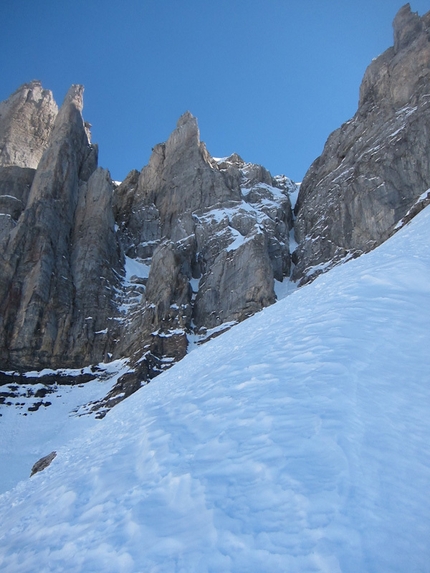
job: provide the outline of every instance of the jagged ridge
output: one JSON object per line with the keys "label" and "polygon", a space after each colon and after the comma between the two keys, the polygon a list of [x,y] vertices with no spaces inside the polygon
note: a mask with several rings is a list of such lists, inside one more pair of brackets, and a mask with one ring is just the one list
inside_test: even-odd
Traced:
{"label": "jagged ridge", "polygon": [[302,184],[295,209],[295,234],[298,245],[291,259],[289,237],[293,224],[290,196],[298,187],[286,177],[273,177],[264,167],[244,162],[237,154],[216,161],[201,141],[196,118],[186,111],[167,141],[154,147],[149,163],[140,173],[134,169],[120,185],[113,184],[108,171],[97,168],[97,147],[90,142],[89,125],[82,118],[82,86],[72,86],[59,112],[51,94],[37,82],[24,85],[0,107],[0,368],[21,370],[37,368],[81,367],[128,356],[131,370],[110,394],[105,405],[111,405],[184,356],[191,340],[203,341],[276,301],[274,281],[290,277],[303,284],[338,262],[361,254],[380,244],[429,201],[430,175],[430,84],[430,12],[420,18],[406,4],[394,19],[394,45],[369,65],[361,86],[357,115],[329,137],[321,157],[313,163]]}
{"label": "jagged ridge", "polygon": [[[133,170],[121,185],[114,186],[107,171],[97,167],[97,147],[90,143],[88,125],[82,118],[83,86],[72,86],[52,126],[40,115],[47,137],[46,148],[35,171],[28,167],[35,159],[28,153],[21,166],[4,167],[0,177],[0,185],[13,208],[0,218],[2,246],[0,294],[0,355],[2,369],[74,368],[126,356],[131,358],[135,372],[122,381],[126,394],[185,355],[189,336],[196,334],[203,339],[243,319],[275,301],[274,278],[281,281],[290,271],[289,233],[293,224],[289,194],[297,186],[286,178],[274,178],[263,167],[245,163],[238,155],[216,162],[201,142],[196,119],[187,111],[166,143],[155,146],[149,164],[139,173]],[[26,84],[11,97],[21,101],[28,92]],[[131,263],[140,271],[126,278],[124,269]],[[34,119],[28,118],[27,130],[31,131]],[[45,97],[51,110],[53,100]],[[7,101],[4,107],[14,109]]]}

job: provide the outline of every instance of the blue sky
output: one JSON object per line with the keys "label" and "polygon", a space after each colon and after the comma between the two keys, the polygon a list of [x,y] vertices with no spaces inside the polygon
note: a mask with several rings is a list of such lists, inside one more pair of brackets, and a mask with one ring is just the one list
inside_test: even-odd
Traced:
{"label": "blue sky", "polygon": [[[213,156],[224,156],[237,151],[245,160],[263,164],[274,174],[283,173],[297,181],[301,180],[310,164],[321,152],[327,135],[355,114],[361,77],[370,61],[392,45],[392,20],[403,2],[396,0],[212,0],[85,0],[64,1],[5,0],[0,6],[0,100],[6,99],[20,84],[40,78],[45,88],[52,90],[59,105],[72,82],[85,84],[85,119],[93,125],[93,141],[100,145],[99,164],[110,169],[113,179],[123,179],[132,168],[140,169],[147,163],[153,146],[166,140],[182,113],[189,109],[198,119],[202,138]],[[421,15],[430,10],[430,0],[413,0],[410,7]]]}

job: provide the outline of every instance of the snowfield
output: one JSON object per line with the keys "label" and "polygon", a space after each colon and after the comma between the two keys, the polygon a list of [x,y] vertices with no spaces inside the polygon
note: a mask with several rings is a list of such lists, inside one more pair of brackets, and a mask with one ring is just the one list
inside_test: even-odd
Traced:
{"label": "snowfield", "polygon": [[[0,570],[4,572],[221,573],[225,572],[250,573],[426,573],[430,566],[430,207],[378,249],[335,269],[191,353],[165,373],[58,448],[57,456],[47,470],[21,482],[0,497]],[[0,418],[1,440],[8,436],[8,416]]]}
{"label": "snowfield", "polygon": [[[46,369],[40,372],[29,372],[25,377],[33,382],[19,387],[19,397],[8,400],[13,407],[0,405],[0,494],[13,487],[19,481],[27,478],[34,463],[39,459],[99,422],[94,416],[81,415],[92,407],[87,405],[101,399],[110,391],[120,376],[129,370],[126,360],[117,360],[108,364],[98,364],[99,370],[104,371],[106,375],[86,384],[68,385],[57,385],[49,388],[53,391],[41,400],[35,395],[38,389],[46,389],[46,385],[36,382],[45,374],[61,373],[70,376],[91,372],[89,368],[78,370],[63,369],[56,371]],[[30,412],[40,401],[42,404],[37,411]],[[8,390],[6,386],[1,386],[0,391]],[[0,557],[3,551],[0,542]],[[43,404],[50,404],[47,408]]]}

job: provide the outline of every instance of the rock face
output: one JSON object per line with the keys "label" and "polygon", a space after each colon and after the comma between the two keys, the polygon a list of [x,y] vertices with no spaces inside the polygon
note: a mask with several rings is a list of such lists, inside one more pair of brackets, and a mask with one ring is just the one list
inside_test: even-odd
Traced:
{"label": "rock face", "polygon": [[0,370],[23,371],[38,368],[76,368],[128,357],[130,368],[101,403],[94,406],[101,418],[105,411],[185,355],[190,346],[208,339],[276,301],[274,283],[290,277],[292,257],[294,278],[304,283],[343,259],[356,256],[377,246],[430,200],[430,13],[421,18],[404,6],[394,20],[394,45],[368,67],[361,86],[357,115],[329,137],[321,157],[313,163],[302,184],[295,210],[295,233],[298,246],[291,258],[289,237],[294,225],[290,197],[299,187],[284,176],[273,177],[264,167],[244,162],[237,153],[222,159],[212,158],[201,139],[196,119],[186,111],[167,141],[154,147],[149,163],[139,172],[133,169],[122,183],[113,185],[108,171],[97,167],[97,147],[90,142],[89,129],[82,116],[83,86],[71,86],[59,113],[51,95],[36,82],[21,87],[0,109]]}
{"label": "rock face", "polygon": [[372,62],[366,71],[361,85],[358,110],[354,117],[329,137],[322,154],[311,166],[302,183],[296,207],[295,235],[299,246],[294,255],[295,267],[292,278],[306,282],[342,259],[357,256],[378,246],[393,233],[399,221],[404,217],[430,185],[430,12],[420,18],[406,4],[399,12],[394,21],[394,45]]}
{"label": "rock face", "polygon": [[201,339],[211,335],[212,330],[240,321],[275,301],[274,278],[280,281],[290,273],[289,233],[293,225],[289,192],[295,190],[295,184],[286,178],[273,178],[263,167],[245,163],[237,154],[219,161],[212,158],[201,141],[196,119],[187,111],[179,120],[177,126],[166,143],[155,145],[148,165],[140,172],[132,171],[114,193],[114,212],[119,231],[120,241],[128,261],[137,261],[142,267],[142,273],[125,289],[124,300],[128,311],[124,318],[123,328],[127,335],[121,337],[116,350],[119,356],[130,350],[145,371],[156,372],[186,354],[189,336],[196,336]]}
{"label": "rock face", "polygon": [[[51,95],[36,82],[22,87],[3,104],[4,150],[0,180],[0,369],[17,370],[84,366],[116,358],[130,357],[135,371],[122,379],[107,399],[110,403],[138,388],[141,380],[151,378],[186,354],[190,336],[204,339],[217,331],[243,319],[275,301],[274,278],[281,280],[290,273],[289,233],[293,224],[289,194],[296,186],[285,177],[274,178],[262,167],[245,163],[237,154],[218,162],[210,156],[200,138],[196,119],[188,112],[183,115],[166,143],[156,145],[148,165],[140,173],[133,170],[122,184],[114,188],[108,172],[97,167],[97,147],[90,143],[88,126],[82,118],[83,86],[72,86],[58,114]],[[44,155],[35,158],[33,146],[37,134]],[[21,123],[16,124],[19,109],[22,115]],[[40,121],[35,124],[36,110]]]}
{"label": "rock face", "polygon": [[96,148],[90,144],[82,117],[82,86],[71,86],[49,135],[47,146],[32,180],[33,173],[21,167],[7,168],[10,186],[3,177],[4,189],[20,200],[20,208],[1,217],[9,223],[3,227],[0,261],[0,356],[2,367],[22,369],[43,367],[78,366],[93,361],[98,362],[107,351],[105,343],[101,345],[96,333],[106,328],[107,317],[112,315],[113,303],[110,296],[105,298],[104,283],[115,284],[112,267],[119,266],[118,255],[111,204],[112,186],[107,172],[96,170],[97,158]]}
{"label": "rock face", "polygon": [[43,89],[40,81],[34,81],[21,87],[7,100],[0,103],[0,166],[16,166],[36,169],[43,153],[48,144],[48,140],[54,124],[58,109],[51,92]]}
{"label": "rock face", "polygon": [[11,229],[15,226],[18,219],[27,204],[28,197],[35,173],[34,169],[15,166],[9,166],[7,167],[0,167],[0,246],[3,238],[7,237]]}

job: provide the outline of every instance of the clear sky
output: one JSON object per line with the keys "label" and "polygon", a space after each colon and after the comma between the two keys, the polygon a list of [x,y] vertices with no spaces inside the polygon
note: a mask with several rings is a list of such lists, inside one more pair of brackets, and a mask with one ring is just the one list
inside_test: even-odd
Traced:
{"label": "clear sky", "polygon": [[[100,145],[99,164],[110,169],[113,179],[121,180],[133,168],[140,169],[147,163],[153,146],[166,140],[182,113],[189,109],[198,119],[202,138],[212,156],[224,156],[237,151],[245,160],[263,164],[275,175],[283,173],[297,181],[301,180],[310,164],[321,152],[327,136],[356,112],[360,81],[369,62],[393,44],[392,20],[404,2],[399,0],[47,0],[4,0],[0,7],[0,100],[5,99],[23,83],[36,79],[53,92],[59,105],[72,82],[85,85],[84,118],[93,125],[93,141]],[[421,15],[430,10],[430,0],[411,0],[411,9]]]}

